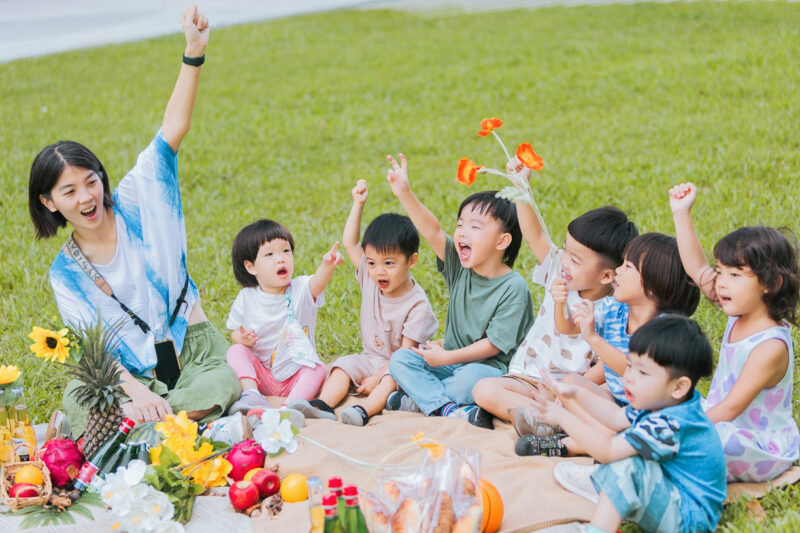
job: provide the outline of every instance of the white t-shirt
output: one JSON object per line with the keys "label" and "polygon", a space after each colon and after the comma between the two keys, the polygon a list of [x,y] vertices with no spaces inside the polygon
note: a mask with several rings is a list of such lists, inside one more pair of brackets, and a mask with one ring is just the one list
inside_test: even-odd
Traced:
{"label": "white t-shirt", "polygon": [[[271,367],[271,359],[288,316],[288,305],[289,297],[285,294],[272,294],[264,292],[258,287],[248,287],[241,290],[234,301],[225,326],[231,330],[236,330],[241,326],[255,331],[259,339],[251,348],[260,361],[267,367]],[[290,292],[294,316],[306,333],[313,344],[315,344],[315,326],[318,309],[324,304],[324,292],[314,298],[311,294],[308,283],[311,276],[300,276],[292,279]]]}
{"label": "white t-shirt", "polygon": [[[551,245],[551,250],[543,261],[535,267],[532,276],[533,282],[545,287],[545,293],[543,301],[533,325],[510,362],[509,373],[528,376],[538,379],[542,378],[541,369],[547,369],[557,380],[569,373],[585,373],[597,357],[589,345],[579,334],[565,335],[558,331],[555,322],[555,302],[550,292],[553,282],[561,276],[561,266],[560,255],[564,252]],[[571,309],[582,300],[577,291],[568,291],[567,306]]]}

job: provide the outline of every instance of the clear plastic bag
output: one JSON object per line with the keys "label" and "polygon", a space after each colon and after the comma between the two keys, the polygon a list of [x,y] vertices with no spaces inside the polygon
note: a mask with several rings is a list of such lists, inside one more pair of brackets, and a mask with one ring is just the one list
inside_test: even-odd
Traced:
{"label": "clear plastic bag", "polygon": [[271,367],[271,371],[276,381],[284,381],[292,376],[304,366],[313,368],[318,364],[322,364],[312,343],[297,320],[290,314],[282,331],[275,352]]}

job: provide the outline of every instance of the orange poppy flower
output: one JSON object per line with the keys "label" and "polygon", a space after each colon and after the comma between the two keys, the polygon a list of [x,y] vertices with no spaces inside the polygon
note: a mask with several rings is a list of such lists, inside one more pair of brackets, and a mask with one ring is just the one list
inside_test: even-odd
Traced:
{"label": "orange poppy flower", "polygon": [[463,158],[458,161],[457,180],[461,183],[468,186],[472,185],[476,179],[478,170],[482,169],[482,166],[477,166],[474,162],[467,158]]}
{"label": "orange poppy flower", "polygon": [[490,134],[493,130],[498,128],[502,126],[503,121],[497,118],[486,118],[481,121],[481,131],[477,133],[480,136],[486,136]]}
{"label": "orange poppy flower", "polygon": [[523,143],[518,146],[516,153],[518,158],[525,166],[534,170],[539,171],[544,167],[543,159],[535,153],[530,143]]}

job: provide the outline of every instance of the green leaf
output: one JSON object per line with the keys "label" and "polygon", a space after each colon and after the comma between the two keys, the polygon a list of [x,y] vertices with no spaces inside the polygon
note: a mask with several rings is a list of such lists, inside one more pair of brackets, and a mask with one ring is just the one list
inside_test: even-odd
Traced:
{"label": "green leaf", "polygon": [[69,511],[82,516],[91,520],[94,520],[94,517],[91,511],[80,503],[76,502],[68,508],[71,510]]}
{"label": "green leaf", "polygon": [[174,452],[167,446],[162,446],[161,452],[159,458],[159,463],[163,466],[169,468],[182,464],[178,455]]}

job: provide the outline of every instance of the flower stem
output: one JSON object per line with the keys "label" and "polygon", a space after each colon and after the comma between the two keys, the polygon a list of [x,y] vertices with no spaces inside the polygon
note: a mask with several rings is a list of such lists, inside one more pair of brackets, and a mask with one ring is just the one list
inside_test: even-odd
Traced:
{"label": "flower stem", "polygon": [[499,143],[503,150],[507,159],[508,160],[512,159],[511,158],[507,149],[503,142],[497,133],[493,130],[492,133],[496,139]]}
{"label": "flower stem", "polygon": [[368,462],[355,458],[337,450],[331,448],[315,440],[300,434],[296,436],[332,454],[361,466],[372,468],[380,467],[382,469],[388,470],[408,468],[408,465],[395,464],[383,465]]}

